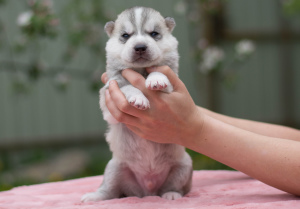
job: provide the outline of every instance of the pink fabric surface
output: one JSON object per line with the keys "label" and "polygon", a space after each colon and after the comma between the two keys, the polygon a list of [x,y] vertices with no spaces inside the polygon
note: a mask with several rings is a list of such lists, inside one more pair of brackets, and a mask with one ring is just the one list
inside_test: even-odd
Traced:
{"label": "pink fabric surface", "polygon": [[95,202],[81,203],[80,199],[83,194],[87,192],[91,192],[96,190],[103,178],[103,176],[90,177],[60,182],[18,187],[8,191],[0,192],[0,209],[33,209],[37,208],[42,209],[46,208],[57,209],[93,209],[95,208],[100,209],[104,208],[113,209],[125,209],[132,208],[145,209],[168,208],[234,208],[238,209],[243,208],[247,209],[254,208],[286,208],[291,209],[296,208],[300,208],[300,198],[286,193],[276,189],[249,177],[241,172],[233,171],[194,171],[192,190],[184,197],[180,199],[171,201],[154,196],[141,198],[133,197]]}

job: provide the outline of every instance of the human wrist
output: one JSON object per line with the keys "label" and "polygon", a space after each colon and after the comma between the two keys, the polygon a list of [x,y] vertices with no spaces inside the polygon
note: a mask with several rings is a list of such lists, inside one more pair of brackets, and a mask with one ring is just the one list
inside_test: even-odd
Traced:
{"label": "human wrist", "polygon": [[196,107],[194,112],[187,122],[188,126],[186,129],[185,134],[178,143],[179,144],[185,147],[190,148],[195,146],[197,142],[201,137],[201,134],[205,123],[206,117],[206,115],[202,112],[200,108]]}

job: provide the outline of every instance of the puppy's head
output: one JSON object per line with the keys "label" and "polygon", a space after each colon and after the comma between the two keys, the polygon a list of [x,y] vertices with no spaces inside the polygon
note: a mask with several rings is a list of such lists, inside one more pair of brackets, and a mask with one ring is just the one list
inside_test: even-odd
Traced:
{"label": "puppy's head", "polygon": [[158,65],[164,61],[164,59],[170,59],[171,56],[177,56],[177,48],[178,42],[171,34],[175,26],[175,22],[173,18],[168,17],[164,18],[155,9],[140,7],[135,7],[124,11],[120,14],[115,22],[108,22],[105,26],[105,30],[110,39],[107,43],[106,47],[107,57],[114,60],[127,67],[135,68],[150,67],[148,66]]}

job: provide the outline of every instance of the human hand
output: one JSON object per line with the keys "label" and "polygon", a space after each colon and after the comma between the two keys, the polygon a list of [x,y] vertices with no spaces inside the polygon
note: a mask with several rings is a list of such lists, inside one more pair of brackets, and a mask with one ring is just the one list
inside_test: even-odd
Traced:
{"label": "human hand", "polygon": [[107,73],[105,72],[104,72],[101,77],[101,81],[105,84],[107,83],[108,79]]}
{"label": "human hand", "polygon": [[[116,81],[110,81],[109,90],[106,90],[106,104],[109,110],[116,120],[127,125],[128,128],[141,137],[159,143],[173,143],[180,144],[184,146],[188,139],[193,138],[202,126],[203,120],[203,116],[193,101],[188,91],[183,83],[173,71],[168,66],[161,66],[163,67],[150,68],[146,69],[149,73],[154,72],[160,72],[166,75],[175,89],[170,93],[166,93],[159,91],[148,90],[145,85],[145,78],[137,72],[129,69],[123,70],[122,74],[132,85],[141,90],[150,102],[150,108],[146,110],[139,110],[130,105],[119,88]],[[107,75],[103,74],[101,78],[103,82],[107,82]]]}

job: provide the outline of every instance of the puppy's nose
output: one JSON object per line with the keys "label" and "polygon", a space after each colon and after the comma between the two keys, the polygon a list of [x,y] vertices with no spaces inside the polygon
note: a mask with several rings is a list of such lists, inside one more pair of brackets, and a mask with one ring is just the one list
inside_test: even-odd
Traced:
{"label": "puppy's nose", "polygon": [[138,54],[142,54],[146,52],[147,48],[147,46],[143,44],[139,44],[134,47],[136,53]]}

